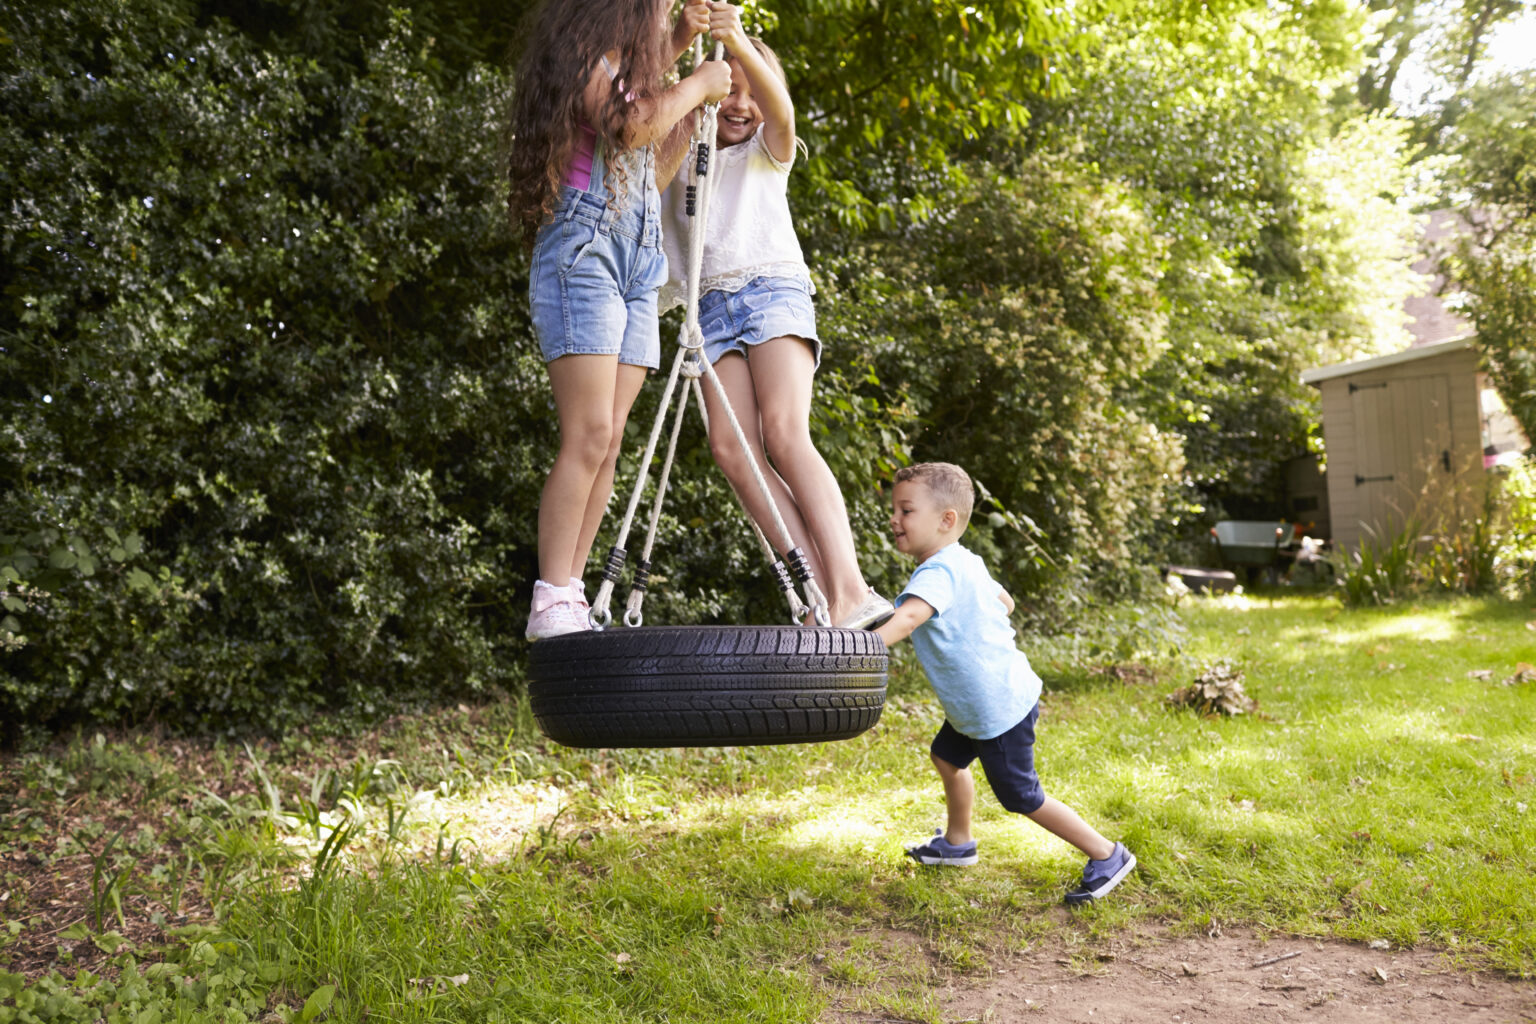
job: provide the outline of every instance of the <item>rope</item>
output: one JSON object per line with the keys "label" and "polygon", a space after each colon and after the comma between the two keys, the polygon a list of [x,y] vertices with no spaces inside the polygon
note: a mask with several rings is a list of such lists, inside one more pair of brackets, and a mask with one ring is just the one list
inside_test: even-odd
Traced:
{"label": "rope", "polygon": [[680,347],[677,352],[660,406],[640,462],[640,470],[605,571],[603,581],[591,604],[589,612],[589,620],[594,628],[601,629],[611,623],[612,617],[609,608],[613,591],[625,556],[624,546],[631,528],[648,475],[667,409],[670,404],[680,373],[681,366],[688,353],[686,348]]}
{"label": "rope", "polygon": [[[732,484],[732,492],[756,539],[765,559],[773,570],[780,589],[790,605],[790,615],[789,620],[791,624],[802,624],[810,610],[794,589],[794,582],[786,566],[746,507],[741,495]],[[696,378],[691,382],[707,437],[710,428],[709,415],[700,382]]]}
{"label": "rope", "polygon": [[[690,232],[686,277],[686,311],[677,354],[642,459],[641,468],[600,587],[588,616],[594,628],[601,629],[611,623],[610,601],[625,555],[624,549],[679,377],[687,377],[677,410],[652,509],[646,540],[623,617],[627,625],[638,626],[643,620],[642,604],[648,586],[649,562],[691,385],[708,432],[708,416],[699,375],[709,380],[750,469],[790,563],[789,571],[777,557],[762,530],[748,513],[748,519],[789,600],[794,622],[802,622],[807,611],[821,627],[831,624],[827,600],[814,579],[803,554],[796,546],[719,377],[702,352],[704,337],[698,321],[699,290],[707,219],[718,175],[708,174],[710,150],[717,128],[718,104],[706,104],[693,133],[693,185],[688,186],[688,211],[694,222]],[[703,38],[694,38],[695,65],[703,62]],[[794,590],[790,570],[806,594],[803,603]],[[716,44],[713,59],[722,59],[724,45]]]}
{"label": "rope", "polygon": [[[750,446],[726,394],[724,386],[713,367],[705,359],[704,373],[714,390],[749,467],[761,497],[769,510],[774,528],[778,534],[783,548],[791,553],[791,560],[805,594],[805,603],[813,613],[818,625],[830,625],[827,601],[802,558],[794,558],[799,553],[777,506],[766,478]],[[696,287],[698,281],[694,280],[690,287]]]}
{"label": "rope", "polygon": [[647,589],[651,555],[656,535],[682,424],[688,406],[689,390],[685,385],[680,395],[667,450],[657,485],[656,499],[653,504],[645,543],[636,570],[635,578],[627,603],[624,621],[627,626],[638,627],[643,623],[642,604]]}

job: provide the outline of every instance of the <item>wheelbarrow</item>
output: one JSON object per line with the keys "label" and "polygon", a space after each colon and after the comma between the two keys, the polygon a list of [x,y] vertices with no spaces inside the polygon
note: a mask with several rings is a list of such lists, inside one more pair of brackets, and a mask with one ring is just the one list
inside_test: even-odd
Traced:
{"label": "wheelbarrow", "polygon": [[1294,529],[1291,524],[1278,521],[1250,521],[1231,520],[1217,522],[1210,531],[1222,567],[1241,571],[1249,577],[1257,571],[1265,571],[1272,576],[1277,576],[1282,553],[1291,543]]}

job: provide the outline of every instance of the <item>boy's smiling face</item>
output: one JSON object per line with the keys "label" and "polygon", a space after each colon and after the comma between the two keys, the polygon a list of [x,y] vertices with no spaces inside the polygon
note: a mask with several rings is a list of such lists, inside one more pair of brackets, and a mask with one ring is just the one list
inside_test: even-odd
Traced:
{"label": "boy's smiling face", "polygon": [[892,511],[891,526],[897,549],[921,563],[958,538],[958,514],[953,508],[941,508],[932,491],[923,483],[917,480],[906,480],[896,483],[892,495]]}

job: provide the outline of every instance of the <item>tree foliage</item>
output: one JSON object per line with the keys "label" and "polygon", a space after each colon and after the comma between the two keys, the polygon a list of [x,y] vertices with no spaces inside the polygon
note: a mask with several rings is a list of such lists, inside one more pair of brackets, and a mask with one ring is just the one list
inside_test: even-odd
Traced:
{"label": "tree foliage", "polygon": [[1458,122],[1455,135],[1456,181],[1470,198],[1466,213],[1475,231],[1462,247],[1451,269],[1466,291],[1465,310],[1473,322],[1484,363],[1507,408],[1520,423],[1528,441],[1536,438],[1536,104],[1536,72],[1525,72],[1489,82],[1468,92],[1468,111]]}
{"label": "tree foliage", "polygon": [[1299,380],[1304,368],[1403,345],[1401,302],[1407,291],[1408,209],[1398,200],[1404,178],[1401,127],[1380,116],[1338,116],[1328,101],[1333,89],[1348,80],[1363,27],[1361,12],[1347,4],[1237,13],[1225,22],[1204,25],[1196,42],[1153,34],[1119,38],[1082,63],[1082,88],[1070,97],[1038,104],[1033,133],[1038,148],[1074,152],[1096,173],[1124,184],[1148,212],[1152,229],[1168,244],[1158,286],[1168,315],[1167,346],[1138,381],[1134,405],[1164,432],[1183,438],[1184,492],[1172,510],[1186,537],[1200,538],[1199,524],[1223,516],[1270,518],[1283,509],[1283,462],[1317,443],[1317,396]]}
{"label": "tree foliage", "polygon": [[883,395],[901,397],[918,423],[910,435],[914,458],[958,462],[1001,504],[995,516],[977,515],[965,542],[990,554],[1034,611],[1056,611],[1051,595],[1079,586],[1087,576],[1124,585],[1181,469],[1176,441],[1163,435],[1126,401],[1134,383],[1162,349],[1164,320],[1154,282],[1161,246],[1125,193],[1088,179],[1067,160],[1040,157],[1007,174],[983,166],[972,168],[973,183],[944,213],[895,235],[869,234],[842,256],[822,264],[835,275],[826,302],[825,335],[833,352],[846,348],[868,351]]}

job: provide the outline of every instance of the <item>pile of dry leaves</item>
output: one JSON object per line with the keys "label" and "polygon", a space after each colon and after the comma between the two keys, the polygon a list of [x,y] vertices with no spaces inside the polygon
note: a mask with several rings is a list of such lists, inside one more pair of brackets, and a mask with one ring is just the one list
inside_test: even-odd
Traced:
{"label": "pile of dry leaves", "polygon": [[1203,715],[1234,715],[1256,711],[1257,701],[1245,693],[1242,683],[1243,673],[1235,669],[1228,661],[1220,660],[1206,667],[1191,684],[1175,691],[1168,696],[1167,701],[1174,706],[1191,707]]}

